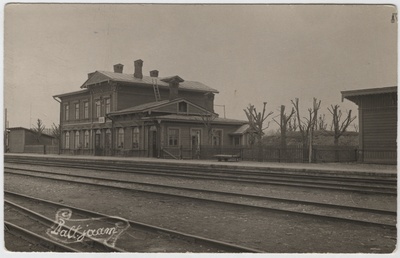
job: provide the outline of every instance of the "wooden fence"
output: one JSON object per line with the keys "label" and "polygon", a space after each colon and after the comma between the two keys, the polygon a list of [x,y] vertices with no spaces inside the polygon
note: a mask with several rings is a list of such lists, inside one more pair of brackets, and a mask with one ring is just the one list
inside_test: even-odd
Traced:
{"label": "wooden fence", "polygon": [[[241,160],[252,161],[275,162],[292,162],[301,163],[309,161],[309,149],[295,146],[288,146],[285,148],[270,146],[237,147],[217,146],[209,146],[203,145],[197,148],[193,148],[189,146],[183,146],[172,148],[164,148],[161,152],[161,158],[192,159],[214,159],[214,156],[219,154],[234,155],[240,155]],[[357,147],[351,146],[313,146],[311,159],[313,163],[330,162],[353,162],[357,161]]]}

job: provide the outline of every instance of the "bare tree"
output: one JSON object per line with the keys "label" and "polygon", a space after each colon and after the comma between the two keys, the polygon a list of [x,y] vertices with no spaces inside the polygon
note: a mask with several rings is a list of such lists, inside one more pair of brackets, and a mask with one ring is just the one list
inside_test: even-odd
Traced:
{"label": "bare tree", "polygon": [[213,131],[213,127],[212,122],[218,117],[214,114],[205,114],[200,116],[202,117],[201,118],[206,132],[208,137],[208,144],[211,145],[212,143]]}
{"label": "bare tree", "polygon": [[317,130],[321,130],[325,131],[327,128],[328,124],[326,123],[325,114],[321,115],[321,113],[319,117],[318,116],[317,128],[316,126]]}
{"label": "bare tree", "polygon": [[292,117],[292,119],[288,120],[288,131],[296,131],[297,129],[296,117]]}
{"label": "bare tree", "polygon": [[294,108],[292,108],[291,113],[288,115],[285,114],[285,106],[283,105],[281,105],[280,114],[280,119],[279,123],[274,117],[272,120],[278,124],[280,128],[281,138],[281,148],[286,148],[287,143],[286,142],[286,133],[288,129],[288,123],[291,119],[295,112]]}
{"label": "bare tree", "polygon": [[357,132],[359,131],[359,125],[357,124],[353,124],[354,131]]}
{"label": "bare tree", "polygon": [[250,130],[249,130],[256,138],[256,143],[257,141],[259,147],[258,156],[258,160],[262,162],[262,137],[264,134],[264,130],[268,128],[270,123],[269,121],[267,125],[267,126],[264,127],[264,123],[268,117],[272,115],[273,113],[272,111],[267,114],[266,113],[266,106],[267,102],[263,102],[263,111],[261,112],[257,112],[257,109],[251,104],[245,109],[244,110],[249,122]]}
{"label": "bare tree", "polygon": [[351,115],[352,111],[350,109],[347,113],[346,117],[343,121],[343,122],[340,121],[342,117],[342,112],[339,108],[339,105],[331,105],[331,107],[327,109],[329,110],[329,111],[332,115],[332,124],[334,136],[334,142],[335,146],[338,146],[339,142],[339,138],[341,137],[348,127],[356,118],[356,116],[352,117]]}
{"label": "bare tree", "polygon": [[250,128],[255,134],[257,138],[257,143],[261,143],[262,136],[264,135],[263,131],[269,127],[270,122],[268,122],[267,126],[264,127],[264,123],[269,116],[273,114],[273,112],[272,111],[267,114],[266,113],[266,106],[267,102],[263,102],[263,109],[262,113],[257,111],[254,105],[249,104],[249,106],[244,111],[247,117],[249,122]]}
{"label": "bare tree", "polygon": [[298,128],[301,134],[302,139],[302,143],[304,147],[308,145],[309,145],[309,138],[310,130],[312,130],[316,122],[317,115],[318,111],[320,108],[321,101],[316,102],[318,101],[315,97],[313,100],[313,107],[308,109],[308,117],[305,117],[301,118],[299,107],[299,100],[297,97],[294,102],[292,99],[291,101],[296,112],[297,119],[298,123]]}
{"label": "bare tree", "polygon": [[37,142],[40,143],[41,137],[43,133],[44,129],[45,131],[45,126],[42,122],[41,119],[38,119],[36,124],[32,129],[33,133],[34,131],[34,136]]}

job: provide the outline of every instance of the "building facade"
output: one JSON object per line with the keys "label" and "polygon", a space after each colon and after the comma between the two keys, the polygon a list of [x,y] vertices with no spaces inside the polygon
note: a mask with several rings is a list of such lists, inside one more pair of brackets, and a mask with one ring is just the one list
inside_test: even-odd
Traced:
{"label": "building facade", "polygon": [[225,146],[234,146],[243,143],[243,134],[234,133],[247,122],[237,120],[221,118],[214,111],[214,96],[218,91],[201,83],[192,81],[186,81],[179,76],[159,77],[156,70],[150,71],[149,77],[142,74],[143,60],[136,60],[133,73],[123,73],[123,64],[114,65],[114,72],[98,71],[88,74],[88,78],[83,84],[80,91],[71,92],[54,96],[60,104],[60,124],[62,135],[61,149],[63,153],[68,153],[94,155],[114,155],[160,157],[164,154],[175,156],[176,150],[184,148],[194,148],[198,145]]}
{"label": "building facade", "polygon": [[397,164],[397,86],[395,87],[390,87],[369,89],[346,91],[342,91],[342,97],[351,101],[358,105],[359,131],[359,155],[358,159],[362,162],[369,163]]}

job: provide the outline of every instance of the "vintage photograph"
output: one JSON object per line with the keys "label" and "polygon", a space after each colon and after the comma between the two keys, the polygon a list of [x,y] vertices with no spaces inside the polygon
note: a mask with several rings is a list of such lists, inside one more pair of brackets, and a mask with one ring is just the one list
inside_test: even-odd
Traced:
{"label": "vintage photograph", "polygon": [[3,254],[10,255],[23,252],[28,255],[44,252],[171,254],[270,254],[394,254],[397,246],[397,128],[398,15],[396,6],[389,4],[202,4],[69,3],[8,3],[4,8],[4,83],[3,87],[4,173],[4,231]]}

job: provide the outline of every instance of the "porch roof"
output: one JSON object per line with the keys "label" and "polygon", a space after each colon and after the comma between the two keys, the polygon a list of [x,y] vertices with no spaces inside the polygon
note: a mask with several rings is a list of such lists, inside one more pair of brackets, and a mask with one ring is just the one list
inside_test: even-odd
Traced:
{"label": "porch roof", "polygon": [[[181,115],[172,114],[168,115],[165,115],[159,116],[142,118],[145,120],[149,119],[157,119],[163,121],[163,120],[168,121],[192,122],[198,122],[203,123],[203,120],[201,116],[189,115]],[[232,119],[230,119],[217,117],[210,122],[213,124],[227,124],[242,125],[247,123],[247,121]]]}

